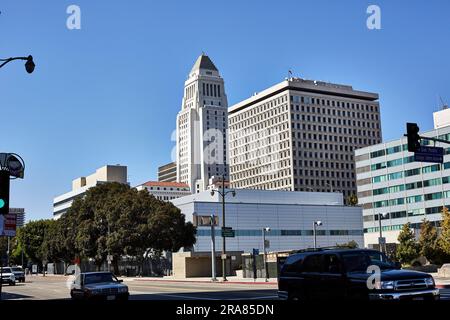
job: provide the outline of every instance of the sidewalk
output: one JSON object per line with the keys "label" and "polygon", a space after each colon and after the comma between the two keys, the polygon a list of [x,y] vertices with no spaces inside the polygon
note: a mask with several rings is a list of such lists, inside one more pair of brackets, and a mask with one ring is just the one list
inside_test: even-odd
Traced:
{"label": "sidewalk", "polygon": [[436,287],[440,289],[450,289],[450,278],[446,278],[438,277],[438,274],[436,273],[430,273],[430,275],[432,275],[435,281]]}
{"label": "sidewalk", "polygon": [[264,278],[258,278],[255,280],[252,278],[242,278],[235,276],[228,276],[226,282],[223,282],[221,277],[217,277],[217,281],[213,282],[210,277],[204,277],[182,278],[176,278],[172,276],[166,276],[162,277],[144,277],[122,278],[125,282],[132,281],[143,281],[166,282],[180,282],[203,283],[207,283],[230,284],[245,284],[252,285],[250,284],[259,285],[270,285],[277,286],[277,279],[273,278],[269,279],[267,283]]}

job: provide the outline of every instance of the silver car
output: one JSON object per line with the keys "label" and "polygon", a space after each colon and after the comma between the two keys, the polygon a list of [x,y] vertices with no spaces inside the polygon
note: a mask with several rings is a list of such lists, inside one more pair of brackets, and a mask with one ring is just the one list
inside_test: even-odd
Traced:
{"label": "silver car", "polygon": [[127,286],[122,283],[123,281],[118,279],[110,272],[88,272],[86,273],[82,273],[77,276],[71,285],[71,289],[70,294],[72,299],[89,300],[128,300],[129,294]]}
{"label": "silver car", "polygon": [[5,267],[1,268],[1,279],[2,283],[7,283],[11,286],[14,286],[16,281],[15,275],[10,267]]}

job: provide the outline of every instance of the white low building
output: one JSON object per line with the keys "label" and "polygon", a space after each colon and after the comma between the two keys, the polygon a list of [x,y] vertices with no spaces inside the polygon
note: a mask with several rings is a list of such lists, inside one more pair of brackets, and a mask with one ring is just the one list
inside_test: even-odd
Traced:
{"label": "white low building", "polygon": [[142,190],[146,190],[152,195],[159,200],[168,201],[181,197],[191,194],[190,189],[188,185],[184,183],[174,182],[153,181],[149,181],[136,187],[138,191]]}
{"label": "white low building", "polygon": [[[343,197],[341,193],[277,191],[242,189],[236,189],[236,197],[229,192],[226,197],[225,218],[226,226],[235,230],[235,237],[226,239],[226,251],[237,251],[250,252],[254,248],[262,249],[262,229],[266,227],[272,228],[265,236],[270,243],[269,251],[300,249],[313,247],[313,221],[322,221],[322,226],[317,227],[317,245],[321,247],[333,246],[355,240],[360,247],[364,246],[363,233],[362,209],[358,207],[343,206]],[[218,226],[215,231],[216,251],[220,252],[222,244],[221,232],[222,220],[222,207],[221,196],[216,192],[213,196],[209,190],[173,200],[171,202],[180,209],[182,213],[186,215],[186,221],[198,222],[198,217],[207,217],[213,214],[218,216]],[[207,252],[211,250],[211,228],[207,226],[197,226],[197,241],[194,247],[194,252]]]}

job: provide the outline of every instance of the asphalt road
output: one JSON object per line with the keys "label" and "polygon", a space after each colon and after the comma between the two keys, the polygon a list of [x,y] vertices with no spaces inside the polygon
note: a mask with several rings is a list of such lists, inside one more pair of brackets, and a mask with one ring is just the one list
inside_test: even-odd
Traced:
{"label": "asphalt road", "polygon": [[[207,283],[173,282],[165,281],[126,281],[130,292],[130,300],[234,300],[250,299],[253,300],[277,299],[276,285],[266,285]],[[30,276],[25,283],[18,283],[14,286],[4,286],[3,289],[2,299],[9,300],[41,300],[64,299],[70,299],[69,290],[66,283],[67,278],[63,277],[54,277]]]}
{"label": "asphalt road", "polygon": [[[277,300],[277,295],[276,286],[271,285],[236,284],[179,282],[159,281],[126,281],[130,291],[130,300],[240,300]],[[70,299],[69,290],[66,282],[68,278],[64,277],[52,277],[30,276],[25,283],[17,283],[16,286],[3,286],[2,300],[41,300]],[[442,289],[441,296],[441,300],[450,300],[450,289]]]}

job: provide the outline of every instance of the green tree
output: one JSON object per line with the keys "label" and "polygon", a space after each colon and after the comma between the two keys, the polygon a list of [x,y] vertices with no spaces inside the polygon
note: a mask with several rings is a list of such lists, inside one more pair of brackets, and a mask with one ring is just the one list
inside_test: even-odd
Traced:
{"label": "green tree", "polygon": [[195,228],[190,222],[186,222],[179,209],[172,204],[158,200],[146,191],[138,191],[120,183],[104,183],[88,190],[83,198],[75,200],[72,206],[65,215],[65,219],[60,228],[60,234],[69,233],[73,240],[66,241],[65,247],[73,246],[78,255],[85,258],[93,258],[99,269],[109,253],[113,258],[113,264],[115,272],[119,271],[117,263],[121,256],[126,255],[142,259],[147,249],[154,249],[154,251],[171,250],[177,250],[182,247],[192,246],[195,241]]}
{"label": "green tree", "polygon": [[50,256],[45,243],[48,238],[47,234],[48,234],[51,227],[56,221],[50,219],[48,220],[43,220],[31,221],[26,224],[20,231],[17,235],[18,243],[21,248],[23,248],[25,254],[32,262],[36,263],[41,264],[43,260],[46,260],[52,256]]}
{"label": "green tree", "polygon": [[441,254],[440,261],[442,263],[449,262],[450,260],[450,213],[447,207],[444,206],[442,210],[442,215],[441,230],[440,234],[438,238],[439,249],[441,250]]}
{"label": "green tree", "polygon": [[358,243],[356,241],[352,240],[346,243],[338,244],[336,244],[336,247],[341,248],[349,248],[354,249],[358,248]]}
{"label": "green tree", "polygon": [[418,245],[419,243],[419,252],[421,255],[426,257],[429,261],[434,263],[438,257],[439,253],[438,238],[437,230],[433,224],[429,221],[427,219],[423,219],[421,226],[419,240]]}
{"label": "green tree", "polygon": [[419,256],[419,249],[417,244],[415,240],[415,236],[413,231],[410,227],[410,222],[404,224],[400,233],[398,237],[399,244],[397,248],[397,253],[396,251],[397,258],[401,263],[409,265],[413,260]]}
{"label": "green tree", "polygon": [[347,202],[349,206],[356,206],[358,203],[358,197],[354,194],[352,194],[347,197]]}

